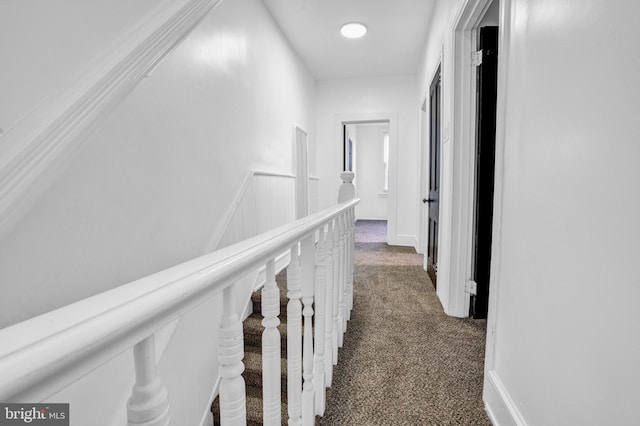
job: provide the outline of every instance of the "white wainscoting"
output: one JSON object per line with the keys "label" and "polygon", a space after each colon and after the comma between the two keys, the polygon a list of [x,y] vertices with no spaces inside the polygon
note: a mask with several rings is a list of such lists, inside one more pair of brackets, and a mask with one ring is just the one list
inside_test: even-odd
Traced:
{"label": "white wainscoting", "polygon": [[229,208],[225,217],[220,223],[215,233],[209,241],[207,248],[207,252],[222,248],[234,243],[241,241],[295,220],[295,176],[286,174],[258,171],[250,171],[248,175]]}
{"label": "white wainscoting", "polygon": [[308,190],[309,204],[309,214],[312,214],[318,212],[319,181],[319,177],[313,176],[309,178]]}

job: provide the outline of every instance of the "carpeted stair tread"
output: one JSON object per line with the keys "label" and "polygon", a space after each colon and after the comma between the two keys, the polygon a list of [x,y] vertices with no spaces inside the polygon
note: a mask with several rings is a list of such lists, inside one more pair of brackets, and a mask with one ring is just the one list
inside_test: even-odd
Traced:
{"label": "carpeted stair tread", "polygon": [[[259,389],[259,392],[254,392],[254,394],[262,394],[262,354],[258,352],[246,352],[244,360],[245,368],[243,375],[247,388],[247,393],[249,393],[249,388],[254,387]],[[287,364],[286,359],[280,358],[281,372],[281,388],[283,395],[283,400],[286,400],[287,372]]]}
{"label": "carpeted stair tread", "polygon": [[[247,426],[251,425],[252,426],[263,425],[263,413],[262,398],[261,396],[247,395]],[[281,403],[281,425],[287,425],[287,407],[285,403]]]}
{"label": "carpeted stair tread", "polygon": [[[261,290],[252,294],[253,313],[243,321],[244,343],[244,360],[245,369],[242,375],[246,383],[247,415],[247,425],[263,425],[262,400],[262,336],[264,329],[262,325],[261,302]],[[286,270],[276,275],[276,281],[280,291],[280,313],[279,318],[281,322],[278,327],[281,337],[281,388],[282,424],[287,425],[287,363],[286,359],[287,337],[287,324],[286,307],[288,300],[286,294]],[[220,409],[218,396],[210,406],[215,420],[214,424],[219,424]]]}
{"label": "carpeted stair tread", "polygon": [[[286,322],[287,311],[286,308],[288,301],[286,287],[286,277],[283,282],[276,282],[280,290],[280,313],[279,317],[281,321]],[[260,290],[254,293],[251,298],[253,307],[253,312],[261,312],[262,294],[262,288]]]}
{"label": "carpeted stair tread", "polygon": [[[259,312],[255,312],[249,316],[243,323],[245,346],[245,351],[261,351],[262,343],[262,336],[264,329],[262,325],[262,316]],[[278,327],[281,337],[281,354],[286,355],[287,326],[286,322],[281,322]]]}

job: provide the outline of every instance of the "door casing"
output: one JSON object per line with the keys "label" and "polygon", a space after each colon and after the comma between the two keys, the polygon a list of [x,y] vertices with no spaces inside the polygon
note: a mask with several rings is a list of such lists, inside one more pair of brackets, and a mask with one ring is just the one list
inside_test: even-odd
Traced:
{"label": "door casing", "polygon": [[398,191],[397,172],[397,126],[398,116],[397,112],[373,112],[369,113],[354,113],[338,114],[334,115],[334,145],[341,148],[333,152],[339,153],[334,158],[334,168],[336,175],[342,171],[344,162],[343,153],[344,137],[343,126],[350,123],[389,122],[389,170],[388,213],[387,240],[389,245],[415,246],[415,238],[408,236],[400,236],[397,232],[397,211],[398,207],[397,198]]}
{"label": "door casing", "polygon": [[[458,317],[468,317],[470,296],[466,289],[471,276],[472,260],[472,241],[474,209],[476,112],[476,70],[471,63],[471,53],[477,49],[477,29],[483,17],[493,0],[465,0],[453,22],[452,33],[453,47],[443,59],[443,96],[444,100],[443,117],[443,154],[449,156],[442,159],[442,175],[441,180],[443,192],[450,189],[451,195],[441,194],[441,211],[446,211],[446,217],[441,217],[440,232],[439,276],[446,277],[446,282],[439,284],[438,294],[446,314]],[[499,111],[497,115],[497,127],[501,126],[504,118]],[[496,172],[500,166],[496,155]],[[502,32],[503,18],[501,14],[500,24]],[[503,59],[507,56],[502,54]]]}

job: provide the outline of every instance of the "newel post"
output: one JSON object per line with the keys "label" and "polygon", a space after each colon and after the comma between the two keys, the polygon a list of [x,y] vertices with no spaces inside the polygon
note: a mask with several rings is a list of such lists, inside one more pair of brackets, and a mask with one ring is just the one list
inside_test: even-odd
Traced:
{"label": "newel post", "polygon": [[343,183],[341,185],[339,189],[338,196],[338,203],[342,203],[356,198],[356,194],[355,187],[352,182],[355,177],[355,173],[351,171],[343,171],[340,175]]}

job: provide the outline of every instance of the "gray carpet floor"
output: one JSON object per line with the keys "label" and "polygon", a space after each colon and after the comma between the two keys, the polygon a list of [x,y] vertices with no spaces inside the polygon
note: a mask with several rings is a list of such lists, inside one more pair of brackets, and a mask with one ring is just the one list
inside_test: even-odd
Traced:
{"label": "gray carpet floor", "polygon": [[354,292],[354,307],[334,374],[333,384],[327,395],[327,409],[324,417],[318,419],[317,425],[490,425],[482,401],[483,367],[486,321],[453,318],[445,315],[426,272],[422,268],[422,257],[411,248],[386,245],[386,222],[372,221],[358,221],[356,229],[356,242]]}

